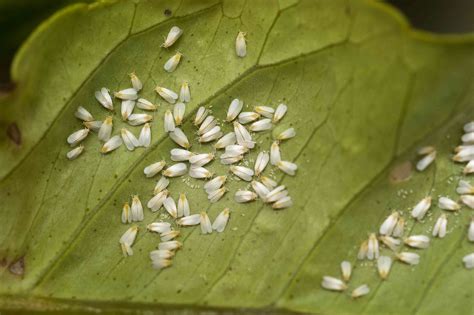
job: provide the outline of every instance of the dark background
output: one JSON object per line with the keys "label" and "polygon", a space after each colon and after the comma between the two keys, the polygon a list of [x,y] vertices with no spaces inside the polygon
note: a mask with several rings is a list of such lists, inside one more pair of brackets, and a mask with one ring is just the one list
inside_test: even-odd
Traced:
{"label": "dark background", "polygon": [[[12,59],[16,51],[21,44],[38,24],[59,9],[72,3],[79,2],[93,2],[90,0],[0,0],[0,89],[8,89],[12,87],[10,82],[9,71]],[[461,33],[474,32],[474,0],[388,0],[386,1],[399,8],[416,28],[438,33]]]}

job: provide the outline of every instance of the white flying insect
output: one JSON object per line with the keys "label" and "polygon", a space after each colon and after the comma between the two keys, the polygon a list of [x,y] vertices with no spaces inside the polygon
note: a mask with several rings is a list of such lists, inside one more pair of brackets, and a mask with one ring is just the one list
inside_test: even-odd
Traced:
{"label": "white flying insect", "polygon": [[236,137],[234,132],[229,132],[222,137],[214,144],[214,148],[219,149],[223,149],[230,145],[232,145],[236,143]]}
{"label": "white flying insect", "polygon": [[129,74],[130,79],[133,87],[136,91],[140,91],[143,87],[143,85],[142,83],[135,73],[136,72],[133,72]]}
{"label": "white flying insect", "polygon": [[159,194],[157,193],[161,192],[167,188],[170,182],[169,181],[166,177],[162,176],[157,182],[154,189],[154,194]]}
{"label": "white flying insect", "polygon": [[77,131],[68,136],[67,141],[71,146],[75,146],[79,143],[86,138],[89,133],[89,129],[88,128],[84,128]]}
{"label": "white flying insect", "polygon": [[283,104],[279,104],[273,116],[273,123],[277,123],[278,122],[283,118],[287,111],[287,105]]}
{"label": "white flying insect", "polygon": [[160,250],[176,250],[182,247],[182,243],[178,241],[165,241],[167,242],[163,242],[159,243],[158,248]]}
{"label": "white flying insect", "polygon": [[136,102],[136,106],[140,109],[150,111],[154,111],[156,110],[158,106],[143,98],[139,98]]}
{"label": "white flying insect", "polygon": [[421,159],[417,162],[416,167],[417,170],[421,172],[422,171],[423,171],[435,160],[436,156],[436,151],[434,151],[426,155]]}
{"label": "white flying insect", "polygon": [[231,103],[228,110],[227,114],[226,121],[230,122],[234,120],[240,113],[243,107],[243,101],[242,101],[238,99],[234,99]]}
{"label": "white flying insect", "polygon": [[177,177],[186,174],[187,170],[187,165],[184,163],[178,163],[169,167],[161,173],[165,176],[168,177]]}
{"label": "white flying insect", "polygon": [[183,55],[179,52],[178,52],[170,58],[164,65],[164,70],[168,72],[174,72],[180,62],[181,59]]}
{"label": "white flying insect", "polygon": [[138,141],[139,141],[139,145],[143,147],[149,147],[151,143],[151,128],[149,123],[146,123],[141,129]]}
{"label": "white flying insect", "polygon": [[288,128],[282,132],[277,136],[277,140],[282,141],[282,140],[286,140],[292,138],[296,136],[296,133],[294,128]]}
{"label": "white flying insect", "polygon": [[230,171],[235,175],[245,181],[252,181],[252,178],[254,174],[254,172],[252,169],[242,166],[230,166]]}
{"label": "white flying insect", "polygon": [[347,282],[348,281],[349,281],[351,276],[352,270],[352,266],[350,262],[348,261],[345,261],[341,262],[341,271],[343,280]]}
{"label": "white flying insect", "polygon": [[102,124],[102,121],[84,121],[83,124],[85,127],[95,132],[97,132],[99,131]]}
{"label": "white flying insect", "polygon": [[206,212],[201,212],[200,215],[200,225],[202,234],[211,234],[212,232],[212,226],[209,218]]}
{"label": "white flying insect", "polygon": [[223,186],[226,181],[227,177],[228,176],[219,176],[207,182],[204,186],[206,193],[210,194],[210,193],[219,189]]}
{"label": "white flying insect", "polygon": [[417,219],[418,220],[422,220],[425,215],[431,206],[432,197],[425,197],[414,207],[411,213],[411,215],[412,217]]}
{"label": "white flying insect", "polygon": [[159,192],[152,198],[148,201],[147,206],[152,212],[155,212],[159,210],[162,206],[164,202],[168,196],[168,192],[166,189]]}
{"label": "white flying insect", "polygon": [[109,140],[111,136],[113,125],[113,120],[112,116],[107,116],[103,123],[102,124],[99,130],[98,135],[99,140],[105,142]]}
{"label": "white flying insect", "polygon": [[432,236],[435,237],[444,238],[446,234],[447,229],[447,225],[448,221],[447,220],[447,216],[444,214],[442,214],[437,220],[435,224],[432,232]]}
{"label": "white flying insect", "polygon": [[183,131],[179,128],[175,128],[174,131],[173,131],[169,133],[169,137],[177,144],[186,149],[190,148],[190,143]]}
{"label": "white flying insect", "polygon": [[270,157],[268,153],[266,152],[260,152],[257,157],[256,160],[254,167],[255,175],[258,176],[264,171],[270,159]]}
{"label": "white flying insect", "polygon": [[380,256],[377,261],[377,266],[380,277],[384,280],[387,278],[391,268],[392,263],[392,259],[388,256]]}
{"label": "white flying insect", "polygon": [[121,104],[121,112],[122,118],[123,120],[127,120],[132,113],[136,103],[134,100],[123,100]]}
{"label": "white flying insect", "polygon": [[403,262],[410,265],[415,265],[419,264],[420,258],[420,256],[416,253],[406,252],[396,253],[396,258],[402,262]]}
{"label": "white flying insect", "polygon": [[245,35],[246,37],[246,33],[244,32],[239,31],[239,32],[236,38],[235,45],[236,52],[237,56],[242,58],[246,56],[247,52],[247,47],[246,40]]}
{"label": "white flying insect", "polygon": [[114,93],[114,96],[117,98],[124,100],[135,100],[138,98],[137,91],[133,88],[126,88],[128,89],[121,90],[119,91]]}
{"label": "white flying insect", "polygon": [[177,222],[178,225],[187,226],[191,226],[200,224],[200,214],[192,214],[194,215],[185,216],[179,219]]}
{"label": "white flying insect", "polygon": [[140,113],[141,114],[131,114],[128,118],[128,123],[133,126],[138,126],[146,123],[152,120],[153,118],[153,116],[148,114],[144,114]]}
{"label": "white flying insect", "polygon": [[133,255],[133,251],[132,246],[135,240],[136,236],[138,232],[138,227],[136,226],[132,226],[123,234],[119,241],[120,245],[121,245],[122,251],[124,256],[131,256]]}
{"label": "white flying insect", "polygon": [[249,128],[250,130],[255,132],[268,130],[272,128],[272,124],[271,119],[266,118],[257,121],[251,124]]}
{"label": "white flying insect", "polygon": [[165,209],[173,218],[177,218],[178,214],[177,211],[177,207],[175,202],[173,198],[169,196],[164,200],[163,205]]}
{"label": "white flying insect", "polygon": [[343,291],[347,289],[347,285],[341,280],[333,277],[328,276],[324,276],[322,281],[321,286],[325,289],[333,291]]}
{"label": "white flying insect", "polygon": [[81,106],[79,106],[76,111],[75,113],[75,117],[85,122],[89,122],[94,120],[94,119],[91,113],[83,107]]}
{"label": "white flying insect", "polygon": [[218,233],[223,232],[228,222],[230,215],[230,210],[227,208],[225,208],[217,217],[213,223],[212,225],[212,229],[218,232]]}
{"label": "white flying insect", "polygon": [[177,212],[178,217],[185,217],[190,216],[190,208],[188,200],[185,193],[181,193],[178,199]]}
{"label": "white flying insect", "polygon": [[171,104],[174,104],[178,98],[178,95],[173,91],[164,87],[158,86],[155,89],[156,92],[166,101]]}
{"label": "white flying insect", "polygon": [[173,26],[170,30],[164,42],[161,46],[165,48],[167,48],[173,45],[183,33],[183,30],[177,26]]}
{"label": "white flying insect", "polygon": [[164,128],[165,132],[171,132],[175,130],[175,121],[172,113],[171,110],[166,110],[164,116]]}
{"label": "white flying insect", "polygon": [[266,106],[256,106],[254,110],[262,116],[268,118],[272,118],[275,111],[272,107]]}
{"label": "white flying insect", "polygon": [[112,99],[109,93],[109,90],[105,88],[101,88],[101,90],[95,92],[95,96],[97,100],[103,107],[109,110],[113,111],[113,104]]}
{"label": "white flying insect", "polygon": [[257,194],[255,192],[242,190],[238,190],[235,194],[234,197],[235,201],[239,203],[244,203],[252,201],[256,199],[257,198]]}
{"label": "white flying insect", "polygon": [[220,200],[227,191],[228,190],[224,187],[223,187],[216,190],[212,191],[208,193],[208,199],[211,203],[215,203]]}
{"label": "white flying insect", "polygon": [[365,284],[358,287],[352,291],[351,296],[353,298],[358,298],[362,296],[366,295],[370,292],[370,288]]}
{"label": "white flying insect", "polygon": [[208,111],[205,107],[201,106],[197,111],[194,121],[194,125],[198,126],[199,125],[202,123],[207,116],[208,115]]}
{"label": "white flying insect", "polygon": [[166,164],[167,163],[163,160],[158,162],[157,162],[147,166],[147,167],[144,168],[144,173],[148,179],[149,178],[150,178],[162,171]]}
{"label": "white flying insect", "polygon": [[136,138],[134,134],[125,128],[122,128],[121,131],[121,136],[123,141],[125,145],[129,151],[133,151],[135,148],[140,146],[140,141]]}
{"label": "white flying insect", "polygon": [[170,151],[170,156],[171,160],[178,162],[184,161],[188,161],[194,154],[193,153],[189,151],[184,149],[175,148]]}
{"label": "white flying insect", "polygon": [[68,152],[66,155],[69,160],[73,160],[77,158],[84,150],[84,146],[82,145],[81,145],[77,147]]}
{"label": "white flying insect", "polygon": [[122,214],[121,219],[122,223],[126,224],[132,222],[132,219],[131,210],[128,202],[125,202],[123,207],[122,210]]}
{"label": "white flying insect", "polygon": [[188,82],[184,81],[186,82],[183,82],[180,89],[179,100],[186,103],[190,102],[190,90]]}
{"label": "white flying insect", "polygon": [[138,196],[139,195],[134,195],[132,198],[131,215],[132,221],[136,222],[141,221],[143,221],[144,217],[143,208],[142,204]]}
{"label": "white flying insect", "polygon": [[110,152],[116,149],[121,146],[122,142],[122,140],[120,136],[116,135],[112,137],[102,146],[101,151],[101,153],[105,154]]}

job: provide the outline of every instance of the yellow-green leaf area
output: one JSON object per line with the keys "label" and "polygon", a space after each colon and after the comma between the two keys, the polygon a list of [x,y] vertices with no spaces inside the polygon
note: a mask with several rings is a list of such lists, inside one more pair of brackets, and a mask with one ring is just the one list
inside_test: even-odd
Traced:
{"label": "yellow-green leaf area", "polygon": [[[456,196],[455,188],[463,167],[451,162],[452,151],[462,133],[461,125],[473,117],[474,42],[472,36],[441,37],[412,30],[399,14],[383,3],[372,1],[314,0],[288,1],[109,1],[69,6],[42,24],[22,47],[11,70],[17,86],[13,93],[0,101],[0,115],[6,124],[16,122],[23,136],[20,147],[3,134],[0,139],[0,278],[0,308],[35,308],[141,310],[174,308],[314,313],[323,314],[467,314],[473,311],[473,273],[463,268],[461,259],[473,249],[465,236],[470,212],[465,208],[451,218],[449,235],[421,253],[421,264],[415,267],[395,264],[388,281],[380,281],[373,265],[355,261],[359,244],[394,209],[405,213],[426,194]],[[232,194],[245,184],[232,178],[228,184],[229,191],[217,204],[209,204],[200,181],[175,179],[171,183],[173,197],[186,191],[194,214],[205,209],[213,219],[225,206],[233,210],[226,232],[202,236],[199,228],[182,228],[180,239],[184,245],[174,258],[172,267],[159,271],[152,269],[147,253],[156,248],[160,238],[146,231],[145,225],[161,217],[147,209],[131,257],[123,257],[117,242],[127,227],[120,222],[121,205],[133,194],[140,194],[145,205],[156,181],[144,178],[143,167],[164,158],[170,164],[169,151],[176,146],[163,131],[163,114],[172,107],[161,100],[153,90],[158,85],[178,90],[182,81],[190,82],[192,100],[187,106],[183,129],[193,141],[193,150],[208,152],[210,146],[200,146],[195,140],[194,114],[199,106],[211,107],[214,116],[224,118],[232,98],[242,99],[250,111],[256,105],[288,104],[288,112],[281,124],[294,127],[298,136],[281,144],[283,157],[298,164],[297,176],[291,177],[275,171],[277,181],[287,187],[295,203],[291,208],[277,211],[259,201],[243,205],[235,202]],[[70,149],[65,140],[68,135],[81,127],[73,112],[82,105],[102,120],[107,113],[94,99],[94,91],[104,86],[114,91],[130,87],[128,73],[135,71],[145,84],[141,96],[161,105],[153,115],[151,147],[128,152],[124,146],[108,155],[99,154],[100,142],[94,134],[85,140],[85,153],[73,162],[64,157]],[[347,295],[324,291],[319,284],[323,275],[339,276],[339,262],[346,259],[356,264],[351,285],[368,283],[371,293],[355,301]],[[401,184],[389,181],[391,168],[403,162],[416,160],[416,148],[429,143],[439,149],[435,164]],[[182,37],[169,49],[160,48],[163,38],[174,24],[185,30]],[[240,30],[247,33],[248,53],[244,59],[235,55],[235,37]],[[418,234],[428,233],[440,209],[435,207],[432,216],[423,224],[409,222],[408,230]],[[165,72],[162,65],[176,51],[183,53],[183,61],[174,73]],[[256,134],[258,150],[269,150],[272,132]],[[120,119],[119,102],[115,102],[114,132],[126,125]],[[11,266],[20,259],[25,263],[22,276],[11,273]],[[216,160],[208,167],[220,175],[229,171]],[[258,151],[248,157],[253,162]]]}

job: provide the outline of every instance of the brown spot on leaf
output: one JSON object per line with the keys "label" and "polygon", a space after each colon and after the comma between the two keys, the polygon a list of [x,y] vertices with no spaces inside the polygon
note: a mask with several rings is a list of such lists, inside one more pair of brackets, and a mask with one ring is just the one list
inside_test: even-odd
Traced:
{"label": "brown spot on leaf", "polygon": [[19,128],[17,124],[15,123],[10,123],[12,124],[8,125],[6,132],[9,139],[18,146],[20,146],[22,141],[21,133]]}
{"label": "brown spot on leaf", "polygon": [[392,183],[397,183],[406,181],[410,179],[412,174],[413,174],[413,166],[412,162],[408,161],[399,164],[394,167],[391,171],[389,176]]}
{"label": "brown spot on leaf", "polygon": [[172,15],[172,11],[169,9],[165,9],[164,11],[164,15],[168,17]]}
{"label": "brown spot on leaf", "polygon": [[25,266],[24,257],[21,257],[16,261],[11,264],[9,268],[9,271],[13,274],[18,276],[22,276],[24,274],[25,270]]}
{"label": "brown spot on leaf", "polygon": [[16,86],[15,83],[11,82],[0,82],[0,96],[9,94],[10,93],[14,90]]}

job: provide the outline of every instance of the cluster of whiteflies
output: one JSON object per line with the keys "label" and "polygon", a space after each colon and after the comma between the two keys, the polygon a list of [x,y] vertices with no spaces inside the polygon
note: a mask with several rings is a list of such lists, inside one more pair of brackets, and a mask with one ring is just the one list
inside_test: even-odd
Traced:
{"label": "cluster of whiteflies", "polygon": [[[414,249],[427,249],[430,244],[430,235],[411,235],[404,238],[405,226],[405,220],[398,211],[394,211],[381,224],[378,235],[373,232],[361,245],[357,256],[358,260],[368,260],[375,261],[380,278],[384,281],[388,277],[394,260],[410,265],[417,265],[420,261],[420,254],[404,250],[403,246]],[[473,173],[472,167],[474,162],[474,122],[469,122],[464,127],[465,133],[462,137],[463,144],[456,148],[453,160],[457,162],[469,162],[462,173],[467,174]],[[447,212],[440,215],[433,226],[431,236],[442,239],[446,236],[448,227],[448,214],[459,211],[463,208],[460,203],[445,196],[439,196],[437,207]],[[322,282],[322,288],[334,291],[345,291],[348,287],[348,283],[351,277],[352,269],[351,263],[345,260],[341,264],[342,279],[324,275]],[[456,191],[460,196],[460,202],[471,209],[474,209],[474,186],[465,180],[460,180]],[[428,196],[417,203],[413,208],[410,215],[413,220],[422,223],[432,204],[432,197]],[[417,162],[417,169],[422,172],[433,162],[436,156],[436,151],[434,147],[429,146],[418,149],[418,154],[424,156]],[[462,260],[466,269],[474,269],[474,252],[464,256]],[[369,287],[365,284],[356,288],[352,293],[352,297],[359,297],[369,293]],[[471,219],[467,227],[467,238],[469,242],[474,242],[474,218]],[[386,247],[392,255],[380,255],[380,246]]]}
{"label": "cluster of whiteflies", "polygon": [[[242,112],[243,102],[236,98],[231,104],[226,117],[227,123],[233,123],[234,131],[224,135],[217,121],[204,106],[198,109],[194,122],[198,129],[199,143],[215,142],[214,149],[226,151],[220,157],[220,162],[229,166],[230,171],[240,179],[251,183],[252,190],[238,190],[235,195],[235,200],[240,203],[253,201],[258,197],[266,203],[271,203],[274,209],[282,209],[292,205],[292,201],[285,186],[280,186],[272,179],[262,174],[269,162],[289,175],[295,175],[297,167],[294,163],[281,159],[280,142],[296,136],[294,129],[290,128],[280,133],[268,152],[262,151],[258,155],[253,169],[240,165],[234,165],[244,160],[246,154],[256,146],[251,133],[269,130],[282,119],[287,110],[287,106],[281,103],[276,109],[266,106],[257,106],[254,112]],[[186,105],[191,98],[188,82],[182,82],[179,94],[168,88],[158,86],[154,89],[162,99],[174,105],[173,110],[166,110],[164,114],[164,130],[174,142],[182,148],[171,149],[171,160],[178,162],[165,168],[167,162],[159,161],[148,166],[143,170],[146,177],[151,178],[161,172],[162,176],[155,186],[152,197],[146,205],[154,213],[163,207],[179,226],[189,226],[200,225],[203,234],[224,231],[230,216],[230,210],[226,208],[217,216],[212,224],[206,212],[191,214],[189,203],[185,194],[181,192],[177,204],[168,191],[169,178],[182,176],[187,174],[192,178],[208,180],[204,187],[211,204],[216,202],[228,191],[224,186],[227,179],[227,175],[217,176],[204,167],[215,158],[215,153],[194,153],[188,150],[191,145],[185,133],[179,128],[185,117]],[[151,131],[150,126],[153,116],[146,113],[134,113],[135,107],[145,111],[155,111],[158,106],[138,95],[143,86],[138,77],[130,73],[132,87],[114,93],[115,98],[121,100],[121,118],[131,126],[144,125],[137,138],[128,128],[122,128],[120,135],[113,135],[113,116],[107,116],[104,121],[96,120],[88,110],[81,106],[77,109],[75,116],[83,121],[85,128],[71,134],[66,141],[72,146],[76,146],[82,142],[91,131],[97,132],[99,140],[104,143],[100,151],[105,154],[117,149],[123,144],[131,151],[139,147],[149,147],[151,143]],[[174,252],[183,245],[175,239],[181,233],[168,222],[154,222],[147,226],[148,230],[159,234],[161,240],[157,249],[150,253],[153,267],[159,269],[170,266]],[[131,206],[128,201],[123,206],[121,219],[124,224],[144,221],[143,205],[137,195],[133,195]],[[128,256],[133,255],[132,246],[140,229],[134,224],[122,236],[119,241],[124,255]],[[113,100],[107,87],[95,92],[95,98],[105,109],[114,112]],[[162,46],[167,48],[173,45],[183,33],[179,27],[173,26]],[[236,54],[240,57],[246,57],[246,46],[245,33],[239,32],[236,41]],[[183,54],[177,52],[164,65],[164,70],[168,72],[176,71]],[[66,154],[72,160],[78,157],[85,147],[81,145]],[[249,124],[248,130],[244,125]]]}
{"label": "cluster of whiteflies", "polygon": [[[169,194],[168,190],[169,180],[163,176],[158,182],[154,190],[155,196],[149,200],[147,205],[153,213],[164,207],[167,212],[176,222],[177,226],[193,226],[200,225],[203,234],[211,234],[213,231],[220,232],[224,231],[230,216],[230,211],[227,207],[218,215],[212,224],[206,212],[202,212],[198,214],[192,214],[189,203],[185,194],[181,193],[177,203]],[[150,252],[150,258],[155,269],[160,269],[168,267],[172,264],[172,259],[176,250],[182,247],[182,243],[176,240],[180,233],[180,231],[173,228],[171,223],[167,222],[159,221],[147,225],[147,229],[151,232],[158,233],[160,237],[160,242],[157,250]],[[132,206],[127,201],[123,206],[121,219],[124,224],[143,221],[144,217],[144,213],[143,206],[138,196],[134,195],[132,198]],[[119,241],[124,255],[129,256],[133,255],[132,247],[138,232],[138,227],[134,225],[127,230],[122,236]]]}
{"label": "cluster of whiteflies", "polygon": [[[153,190],[153,196],[146,205],[153,213],[163,208],[176,224],[161,221],[148,224],[147,229],[160,235],[161,240],[157,250],[150,252],[153,268],[160,269],[170,266],[175,252],[183,245],[175,239],[181,233],[172,226],[182,227],[200,225],[202,234],[209,234],[214,231],[223,233],[230,218],[230,211],[227,207],[217,216],[212,224],[208,215],[205,211],[193,214],[186,194],[180,193],[176,202],[169,192],[170,178],[186,176],[207,181],[204,186],[209,202],[217,203],[227,191],[225,185],[228,175],[216,176],[206,168],[220,150],[225,151],[218,157],[221,163],[229,166],[229,171],[242,181],[249,182],[253,190],[240,190],[235,193],[235,201],[242,203],[249,202],[260,198],[263,202],[271,204],[274,209],[283,209],[292,205],[292,200],[286,188],[263,174],[269,163],[289,175],[295,175],[297,167],[293,162],[281,160],[280,143],[296,135],[294,128],[289,128],[278,135],[268,151],[259,152],[253,169],[238,163],[247,162],[246,157],[250,151],[256,149],[256,143],[252,136],[252,132],[260,132],[269,130],[285,116],[288,107],[282,103],[275,109],[268,106],[256,106],[254,111],[242,112],[244,104],[240,99],[234,99],[230,104],[225,121],[233,126],[233,131],[224,135],[218,119],[205,107],[199,107],[193,121],[197,129],[198,141],[202,144],[213,143],[213,153],[198,153],[190,151],[191,144],[187,136],[180,127],[185,119],[186,105],[191,99],[188,83],[183,81],[179,94],[171,89],[159,85],[154,89],[162,99],[174,107],[164,111],[163,125],[164,131],[179,148],[173,148],[170,152],[170,159],[176,163],[169,165],[163,160],[144,167],[144,175],[149,179],[161,174]],[[122,209],[122,223],[126,224],[144,221],[143,206],[138,196],[133,195],[131,207],[127,200]],[[131,226],[119,240],[124,255],[128,256],[133,254],[132,246],[138,233],[138,226]],[[236,41],[236,55],[244,58],[246,54],[245,33],[239,32]],[[162,46],[168,48],[181,36],[182,30],[174,25]],[[178,66],[183,54],[178,52],[165,63],[164,70],[172,73]],[[122,107],[122,117],[127,120],[132,115],[133,105]],[[128,95],[132,93],[131,88],[120,92]],[[130,101],[134,100],[129,95]]]}
{"label": "cluster of whiteflies", "polygon": [[[265,202],[270,203],[274,209],[282,209],[292,205],[292,201],[285,186],[280,186],[272,179],[261,175],[269,163],[289,175],[295,175],[297,167],[294,163],[282,160],[279,143],[295,136],[295,128],[290,128],[280,133],[270,148],[270,153],[263,151],[258,153],[253,169],[243,165],[234,165],[245,161],[245,156],[255,147],[256,143],[253,139],[251,132],[259,132],[272,129],[273,125],[281,120],[287,111],[287,107],[284,103],[279,105],[276,110],[267,106],[256,106],[254,112],[242,112],[243,102],[235,98],[231,103],[225,120],[233,125],[233,131],[224,135],[219,124],[218,119],[210,114],[208,109],[204,107],[199,108],[194,119],[194,124],[197,128],[198,139],[200,143],[207,143],[214,142],[215,153],[196,153],[189,151],[191,145],[185,133],[178,127],[184,118],[185,106],[181,103],[175,104],[173,111],[167,110],[164,116],[164,128],[172,140],[182,148],[171,149],[170,156],[172,161],[178,162],[165,170],[163,175],[169,177],[183,176],[187,173],[191,177],[197,179],[210,180],[203,186],[211,203],[217,202],[227,191],[224,185],[227,179],[226,175],[216,176],[204,166],[214,160],[217,151],[221,150],[225,151],[218,157],[222,165],[229,165],[229,171],[241,180],[251,182],[252,191],[248,190],[238,190],[235,195],[235,200],[240,203],[250,202],[259,197]],[[248,129],[243,125],[250,124]]]}
{"label": "cluster of whiteflies", "polygon": [[[206,212],[191,214],[189,202],[185,194],[181,192],[177,202],[171,197],[168,187],[170,183],[169,178],[188,176],[195,179],[207,180],[203,187],[211,203],[217,203],[227,190],[224,186],[227,180],[227,175],[214,176],[212,172],[206,168],[207,164],[214,160],[217,150],[225,150],[220,156],[221,163],[229,166],[230,172],[242,181],[250,182],[254,191],[244,190],[236,191],[235,200],[240,203],[249,202],[259,198],[266,203],[271,203],[274,209],[282,209],[292,205],[292,201],[285,186],[279,185],[272,179],[261,174],[270,162],[284,172],[290,175],[295,175],[297,166],[291,162],[281,160],[279,142],[295,136],[294,128],[289,128],[278,135],[270,150],[270,154],[266,152],[260,152],[257,157],[253,168],[235,164],[244,160],[247,153],[256,147],[256,143],[253,139],[251,133],[243,124],[265,120],[270,120],[270,125],[265,128],[257,130],[251,125],[249,129],[254,132],[268,130],[283,118],[287,110],[287,105],[281,104],[275,109],[265,106],[257,106],[254,113],[255,119],[251,120],[240,119],[248,114],[242,115],[243,102],[237,99],[232,101],[226,119],[228,123],[233,123],[234,131],[223,135],[217,119],[211,115],[207,109],[203,107],[199,108],[194,119],[200,143],[215,142],[213,146],[216,152],[212,153],[196,153],[189,151],[191,145],[186,135],[178,126],[183,122],[185,110],[184,103],[175,103],[173,110],[166,110],[164,117],[164,128],[170,138],[181,147],[170,150],[170,159],[177,163],[167,166],[164,160],[153,163],[144,168],[144,175],[149,179],[161,174],[161,178],[157,182],[153,191],[153,197],[148,201],[147,206],[153,213],[163,208],[175,220],[178,226],[191,226],[200,225],[202,234],[208,234],[214,231],[220,232],[224,231],[230,216],[230,211],[226,208],[218,215],[212,224]],[[143,207],[137,196],[133,196],[132,207],[126,202],[122,211],[122,223],[129,223],[143,220]],[[162,242],[171,240],[179,235],[179,231],[172,230],[170,224],[165,222],[157,222],[147,226],[149,230],[160,234]],[[150,253],[154,268],[164,268],[171,264],[172,253],[159,250]],[[257,120],[262,115],[269,118]]]}
{"label": "cluster of whiteflies", "polygon": [[[269,162],[284,172],[290,175],[295,175],[297,167],[294,163],[282,160],[279,143],[295,136],[295,128],[289,128],[279,134],[268,152],[262,151],[258,155],[253,169],[240,165],[233,165],[242,162],[246,154],[255,148],[255,142],[252,138],[251,132],[259,132],[272,129],[273,125],[281,120],[287,111],[287,107],[284,103],[279,105],[276,110],[267,106],[257,106],[254,111],[242,112],[244,102],[235,98],[231,103],[227,112],[226,121],[233,124],[234,131],[224,135],[217,119],[204,107],[199,108],[194,119],[194,124],[197,128],[198,142],[203,143],[214,142],[214,150],[225,150],[219,157],[222,164],[229,165],[229,170],[236,176],[242,180],[251,182],[254,192],[246,190],[237,192],[234,199],[238,202],[248,202],[254,200],[259,196],[263,201],[271,203],[273,208],[278,209],[284,208],[292,205],[292,200],[284,186],[279,186],[269,178],[261,176],[261,182],[254,180],[254,176],[259,177],[265,169]],[[188,150],[191,146],[189,139],[180,127],[185,117],[186,105],[182,102],[176,103],[178,95],[172,90],[162,87],[157,87],[158,94],[167,102],[174,105],[173,110],[166,110],[164,116],[164,130],[175,143],[181,147],[172,149],[170,153],[172,161],[179,162],[166,169],[164,175],[168,177],[184,176],[187,172],[190,177],[198,179],[210,179],[215,175],[204,167],[215,158],[215,153],[194,153]],[[217,176],[204,186],[210,202],[216,202],[227,192],[224,186],[227,176]],[[162,169],[146,175],[150,177],[158,173]],[[190,163],[189,172],[186,163]],[[243,125],[250,124],[248,129]]]}
{"label": "cluster of whiteflies", "polygon": [[[67,142],[75,148],[67,153],[67,158],[72,160],[81,155],[84,150],[84,146],[79,144],[89,135],[90,131],[97,132],[99,139],[104,143],[100,151],[105,154],[111,152],[119,147],[124,143],[129,151],[131,151],[138,147],[148,147],[151,142],[151,132],[149,122],[153,119],[152,115],[145,113],[132,113],[135,107],[147,111],[155,111],[157,106],[151,102],[143,98],[139,98],[138,93],[143,87],[141,82],[135,74],[136,73],[130,73],[133,88],[128,88],[114,93],[115,97],[121,100],[121,111],[122,119],[132,126],[145,125],[142,129],[138,138],[126,128],[121,129],[121,136],[117,135],[112,136],[113,126],[113,116],[108,116],[103,120],[96,120],[88,110],[81,106],[76,111],[75,116],[83,121],[85,128],[74,132],[67,138]],[[182,82],[179,99],[182,102],[175,105],[175,112],[176,124],[179,125],[185,108],[184,102],[189,102],[190,98],[189,86],[187,82]],[[110,111],[114,111],[114,104],[109,89],[104,87],[95,92],[95,97],[103,107]],[[170,30],[162,46],[165,48],[169,48],[179,39],[183,32],[183,30],[177,26],[173,26]],[[241,57],[245,57],[247,53],[246,41],[244,32],[239,32],[235,43],[237,56]],[[164,70],[168,72],[172,72],[176,70],[183,55],[179,51],[164,63]],[[155,90],[162,97],[173,105],[178,99],[178,95],[171,90],[163,87],[157,86]],[[168,111],[164,116],[169,118]],[[174,134],[180,135],[179,130]]]}
{"label": "cluster of whiteflies", "polygon": [[[474,122],[469,122],[464,125],[463,129],[464,133],[461,137],[462,144],[456,147],[454,151],[453,161],[460,163],[466,163],[462,173],[466,175],[474,173]],[[428,166],[432,164],[436,157],[436,149],[432,146],[427,146],[420,148],[417,152],[421,157],[416,166],[417,170],[421,171],[425,170]]]}
{"label": "cluster of whiteflies", "polygon": [[455,151],[455,155],[453,157],[453,161],[460,163],[466,163],[465,168],[464,166],[463,173],[466,175],[474,173],[474,120],[464,125],[463,129],[465,133],[461,137],[462,144],[456,147],[454,151]]}
{"label": "cluster of whiteflies", "polygon": [[[463,175],[474,174],[474,121],[471,121],[463,126],[464,133],[461,137],[462,144],[455,148],[455,154],[453,157],[453,161],[460,163],[465,163],[465,166],[463,170]],[[460,198],[463,203],[470,208],[474,210],[474,186],[465,180],[460,180],[456,192],[461,195]],[[466,268],[470,269],[474,269],[474,252],[473,252],[463,257],[463,262]],[[468,239],[470,242],[474,242],[474,218],[472,218],[469,226],[468,235]]]}
{"label": "cluster of whiteflies", "polygon": [[[104,121],[96,120],[88,110],[81,106],[76,109],[75,116],[82,121],[85,128],[74,132],[67,138],[67,142],[72,146],[77,146],[67,153],[67,158],[71,160],[76,159],[84,150],[84,146],[79,144],[89,135],[90,131],[97,132],[99,140],[104,143],[100,151],[104,154],[108,153],[118,148],[124,143],[128,150],[132,151],[136,148],[141,147],[148,147],[151,143],[151,128],[149,122],[153,119],[152,115],[145,113],[132,113],[135,107],[145,111],[155,111],[158,107],[144,98],[139,98],[138,92],[142,89],[142,84],[138,77],[133,72],[130,75],[132,87],[114,93],[115,98],[121,100],[121,111],[122,119],[127,122],[130,126],[143,126],[139,134],[138,139],[132,132],[126,128],[122,128],[119,135],[113,135],[113,118],[111,115],[106,117]],[[114,111],[114,106],[113,101],[108,89],[104,88],[95,92],[95,97],[100,104],[106,109],[112,112]]]}

